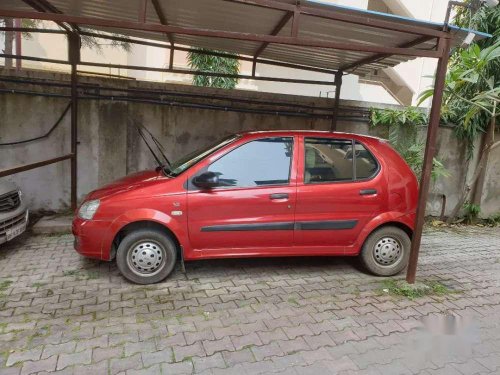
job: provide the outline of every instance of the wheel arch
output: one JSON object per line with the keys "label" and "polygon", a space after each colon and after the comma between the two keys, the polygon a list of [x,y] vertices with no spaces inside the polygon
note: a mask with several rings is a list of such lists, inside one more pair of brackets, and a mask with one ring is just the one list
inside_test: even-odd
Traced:
{"label": "wheel arch", "polygon": [[111,248],[110,253],[110,260],[115,259],[117,250],[120,243],[127,234],[135,230],[147,228],[151,229],[155,229],[169,236],[174,242],[176,246],[178,253],[180,252],[182,247],[178,238],[174,232],[170,228],[164,224],[159,222],[147,219],[142,219],[144,220],[139,220],[130,222],[121,227],[115,235],[113,239]]}
{"label": "wheel arch", "polygon": [[101,259],[114,260],[119,243],[124,237],[126,233],[134,229],[148,227],[156,228],[171,237],[179,249],[185,249],[189,243],[187,235],[186,222],[182,217],[172,217],[161,211],[150,209],[134,209],[126,212],[119,216],[109,226],[108,234],[102,243],[101,250]]}
{"label": "wheel arch", "polygon": [[400,228],[406,233],[407,233],[411,241],[413,234],[413,228],[414,214],[406,215],[396,212],[387,212],[376,217],[366,224],[358,236],[356,241],[351,248],[347,250],[346,255],[358,255],[368,236],[376,230],[386,226],[394,226]]}

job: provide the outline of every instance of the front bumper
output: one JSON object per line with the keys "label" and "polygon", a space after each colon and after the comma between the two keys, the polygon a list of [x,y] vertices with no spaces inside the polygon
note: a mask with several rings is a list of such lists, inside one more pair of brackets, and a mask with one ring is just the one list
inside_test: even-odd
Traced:
{"label": "front bumper", "polygon": [[13,239],[26,231],[27,226],[29,218],[29,212],[23,204],[19,208],[9,213],[3,213],[0,217],[0,244],[2,244]]}
{"label": "front bumper", "polygon": [[74,249],[80,254],[86,257],[104,260],[109,260],[109,255],[110,249],[103,249],[103,240],[107,234],[111,223],[107,221],[84,220],[76,216],[72,224],[72,232],[74,236]]}

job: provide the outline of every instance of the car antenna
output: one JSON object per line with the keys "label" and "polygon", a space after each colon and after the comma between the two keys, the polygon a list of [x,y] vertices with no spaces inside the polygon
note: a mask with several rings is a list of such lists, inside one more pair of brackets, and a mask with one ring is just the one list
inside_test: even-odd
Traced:
{"label": "car antenna", "polygon": [[167,165],[170,169],[171,165],[171,164],[164,152],[165,150],[161,144],[156,138],[144,125],[140,125],[142,129],[143,129],[149,134],[156,146],[159,151],[167,163]]}
{"label": "car antenna", "polygon": [[163,165],[157,156],[153,151],[151,147],[147,141],[142,130],[138,125],[137,128],[139,134],[144,141],[146,145],[152,154],[154,158],[158,164],[160,168],[163,168]]}

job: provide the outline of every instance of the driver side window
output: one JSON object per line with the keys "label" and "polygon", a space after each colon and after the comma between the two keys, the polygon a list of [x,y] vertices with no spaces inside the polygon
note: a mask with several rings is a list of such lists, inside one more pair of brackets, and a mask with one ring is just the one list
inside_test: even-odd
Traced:
{"label": "driver side window", "polygon": [[213,172],[219,176],[219,187],[252,187],[289,184],[290,179],[291,165],[293,149],[293,137],[274,137],[272,138],[259,139],[246,143],[218,159],[208,167],[208,172]]}

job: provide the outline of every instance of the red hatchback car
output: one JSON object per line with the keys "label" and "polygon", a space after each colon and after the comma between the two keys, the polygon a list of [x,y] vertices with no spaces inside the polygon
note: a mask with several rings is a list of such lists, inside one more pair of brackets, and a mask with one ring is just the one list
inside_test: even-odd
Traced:
{"label": "red hatchback car", "polygon": [[166,278],[172,271],[178,258],[187,261],[212,258],[300,256],[359,256],[368,270],[377,275],[393,275],[404,269],[408,260],[417,202],[418,187],[415,175],[398,153],[391,148],[386,141],[377,138],[352,134],[315,131],[263,131],[231,135],[203,149],[190,154],[171,164],[162,165],[156,169],[131,175],[90,193],[80,207],[73,223],[76,251],[85,256],[109,261],[116,259],[118,268],[127,279],[140,284],[156,283]]}

